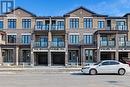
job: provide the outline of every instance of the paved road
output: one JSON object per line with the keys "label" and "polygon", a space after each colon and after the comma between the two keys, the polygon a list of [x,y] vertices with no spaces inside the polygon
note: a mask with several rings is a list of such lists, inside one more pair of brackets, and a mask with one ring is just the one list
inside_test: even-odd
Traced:
{"label": "paved road", "polygon": [[16,72],[18,73],[12,72],[2,72],[4,73],[0,73],[0,87],[130,87],[130,74],[127,74],[123,76],[115,75],[97,75],[93,76],[89,75],[83,75],[83,74],[78,72],[70,73],[58,73],[60,74],[53,73],[49,74],[43,73],[24,73]]}

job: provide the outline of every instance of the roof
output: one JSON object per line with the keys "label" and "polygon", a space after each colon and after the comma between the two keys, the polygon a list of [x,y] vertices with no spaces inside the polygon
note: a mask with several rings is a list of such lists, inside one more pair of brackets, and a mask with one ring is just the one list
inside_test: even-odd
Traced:
{"label": "roof", "polygon": [[82,9],[90,13],[94,16],[101,17],[106,17],[108,15],[104,15],[98,14],[82,6],[79,7],[65,14],[64,16],[70,16],[68,15],[80,9]]}
{"label": "roof", "polygon": [[127,17],[115,16],[111,16],[106,19],[126,19]]}
{"label": "roof", "polygon": [[34,17],[36,17],[36,15],[20,7],[17,7],[13,9],[9,12],[4,13],[4,14],[8,14],[14,11],[19,9],[22,10],[31,15]]}
{"label": "roof", "polygon": [[130,15],[130,13],[128,13],[123,16],[126,17],[129,15]]}
{"label": "roof", "polygon": [[93,16],[100,17],[108,17],[108,15],[97,14],[93,14]]}

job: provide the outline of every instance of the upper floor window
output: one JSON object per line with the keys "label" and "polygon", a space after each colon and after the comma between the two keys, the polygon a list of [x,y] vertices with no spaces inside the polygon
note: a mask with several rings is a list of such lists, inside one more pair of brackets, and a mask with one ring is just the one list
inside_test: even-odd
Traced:
{"label": "upper floor window", "polygon": [[93,36],[91,35],[84,35],[84,44],[92,44],[93,42]]}
{"label": "upper floor window", "polygon": [[62,29],[63,31],[64,27],[64,21],[58,21],[57,23],[57,27],[58,29]]}
{"label": "upper floor window", "polygon": [[42,29],[43,25],[43,22],[41,21],[36,21],[36,28],[38,29]]}
{"label": "upper floor window", "polygon": [[31,19],[22,19],[22,28],[27,29],[31,28]]}
{"label": "upper floor window", "polygon": [[91,29],[89,28],[92,28],[92,18],[84,18],[84,26],[85,30],[87,28]]}
{"label": "upper floor window", "polygon": [[78,44],[79,42],[79,35],[70,35],[70,44]]}
{"label": "upper floor window", "polygon": [[13,29],[17,28],[16,27],[16,19],[8,19],[8,28]]}
{"label": "upper floor window", "polygon": [[16,43],[16,35],[8,35],[8,43]]}
{"label": "upper floor window", "polygon": [[31,40],[31,36],[29,35],[22,35],[22,43],[25,44],[30,44]]}
{"label": "upper floor window", "polygon": [[69,24],[71,29],[75,29],[79,28],[79,19],[77,18],[70,18],[70,24]]}
{"label": "upper floor window", "polygon": [[116,24],[118,30],[127,30],[125,23],[125,21],[117,21]]}
{"label": "upper floor window", "polygon": [[3,21],[0,21],[0,29],[3,29]]}
{"label": "upper floor window", "polygon": [[104,28],[105,26],[104,25],[104,21],[98,21],[98,28]]}

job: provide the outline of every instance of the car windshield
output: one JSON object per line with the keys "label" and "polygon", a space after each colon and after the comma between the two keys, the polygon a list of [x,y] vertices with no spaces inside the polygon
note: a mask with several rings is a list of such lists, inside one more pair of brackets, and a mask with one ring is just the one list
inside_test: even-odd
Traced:
{"label": "car windshield", "polygon": [[97,65],[101,63],[102,61],[98,62],[93,65]]}

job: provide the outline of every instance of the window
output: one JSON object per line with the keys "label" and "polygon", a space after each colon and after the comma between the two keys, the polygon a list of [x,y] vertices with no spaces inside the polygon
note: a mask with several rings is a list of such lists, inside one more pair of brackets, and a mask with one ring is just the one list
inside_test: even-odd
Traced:
{"label": "window", "polygon": [[91,35],[84,35],[84,44],[92,44],[93,42],[93,36]]}
{"label": "window", "polygon": [[0,21],[0,29],[3,29],[3,21]]}
{"label": "window", "polygon": [[125,21],[117,21],[116,24],[118,30],[127,30],[125,23]]}
{"label": "window", "polygon": [[46,36],[38,36],[37,38],[39,39],[36,40],[38,44],[36,45],[42,47],[47,47],[48,45],[48,37]]}
{"label": "window", "polygon": [[64,47],[64,39],[60,36],[53,36],[52,40],[53,42],[53,46],[56,47]]}
{"label": "window", "polygon": [[22,35],[22,43],[25,44],[30,44],[31,42],[31,36],[29,35]]}
{"label": "window", "polygon": [[102,65],[110,65],[109,62],[103,62]]}
{"label": "window", "polygon": [[84,18],[84,28],[90,28],[88,29],[92,28],[92,19],[90,18]]}
{"label": "window", "polygon": [[58,21],[57,24],[58,29],[64,30],[64,21]]}
{"label": "window", "polygon": [[125,46],[125,42],[127,39],[128,38],[124,35],[120,35],[119,38],[119,46]]}
{"label": "window", "polygon": [[120,63],[113,61],[112,62],[111,60],[110,65],[118,65]]}
{"label": "window", "polygon": [[70,43],[73,44],[78,44],[79,42],[79,35],[70,35]]}
{"label": "window", "polygon": [[8,35],[8,43],[16,43],[16,35]]}
{"label": "window", "polygon": [[71,29],[75,29],[79,28],[79,19],[77,18],[71,18],[70,21],[70,27]]}
{"label": "window", "polygon": [[42,29],[43,25],[43,22],[41,21],[36,21],[36,28],[38,29]]}
{"label": "window", "polygon": [[104,28],[104,21],[98,21],[98,28]]}
{"label": "window", "polygon": [[31,28],[31,19],[22,19],[22,28],[27,29]]}
{"label": "window", "polygon": [[107,46],[108,44],[108,37],[106,36],[101,36],[101,43],[100,41],[101,46]]}
{"label": "window", "polygon": [[16,27],[16,19],[8,19],[8,28],[13,29],[17,28]]}

